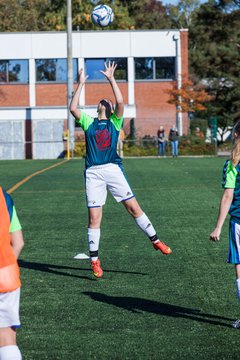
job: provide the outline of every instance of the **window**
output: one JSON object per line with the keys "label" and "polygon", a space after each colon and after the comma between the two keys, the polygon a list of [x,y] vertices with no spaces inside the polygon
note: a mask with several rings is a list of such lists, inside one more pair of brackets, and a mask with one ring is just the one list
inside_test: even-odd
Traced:
{"label": "window", "polygon": [[20,83],[28,83],[29,76],[28,73],[28,60],[0,60],[0,82],[3,83],[15,83],[13,82]]}
{"label": "window", "polygon": [[136,80],[141,79],[153,79],[153,58],[136,58],[135,61],[135,78]]}
{"label": "window", "polygon": [[[36,69],[36,81],[39,82],[66,82],[67,80],[67,59],[37,59],[36,61],[35,59]],[[78,59],[73,59],[73,78],[74,82],[77,82],[78,75],[77,60]]]}
{"label": "window", "polygon": [[93,81],[104,81],[106,80],[105,76],[101,74],[99,70],[105,70],[105,65],[104,67],[105,62],[108,63],[109,61],[117,63],[117,67],[115,71],[115,76],[116,80],[121,80],[126,81],[127,79],[127,58],[103,58],[99,59],[86,59],[85,62],[85,72],[87,76],[88,74],[88,80]]}
{"label": "window", "polygon": [[138,80],[167,80],[165,79],[171,80],[175,79],[175,58],[173,57],[162,57],[156,58],[151,57],[147,58],[135,58],[135,79]]}
{"label": "window", "polygon": [[156,79],[175,79],[175,58],[173,57],[164,57],[160,58],[156,58],[155,60],[156,68]]}

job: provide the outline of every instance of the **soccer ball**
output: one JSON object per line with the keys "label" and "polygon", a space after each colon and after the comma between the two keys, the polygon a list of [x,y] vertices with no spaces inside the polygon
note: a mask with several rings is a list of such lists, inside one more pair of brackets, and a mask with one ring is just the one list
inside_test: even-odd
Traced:
{"label": "soccer ball", "polygon": [[98,26],[103,27],[109,26],[112,22],[114,18],[114,14],[112,8],[107,5],[100,4],[94,8],[91,14],[91,18],[93,23]]}

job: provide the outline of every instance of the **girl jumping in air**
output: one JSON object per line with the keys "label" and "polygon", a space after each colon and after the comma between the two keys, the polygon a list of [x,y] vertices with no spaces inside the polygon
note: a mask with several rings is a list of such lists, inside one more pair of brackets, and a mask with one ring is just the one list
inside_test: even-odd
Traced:
{"label": "girl jumping in air", "polygon": [[102,208],[105,203],[107,196],[107,191],[109,190],[117,202],[121,202],[129,213],[134,219],[139,228],[145,233],[150,240],[154,248],[167,255],[172,252],[170,248],[161,241],[160,241],[152,224],[147,216],[142,210],[137,201],[127,181],[123,171],[121,158],[117,153],[117,144],[119,133],[123,123],[124,101],[120,90],[114,77],[114,73],[117,65],[109,62],[105,67],[105,71],[100,71],[107,79],[112,89],[116,104],[115,109],[111,100],[103,99],[98,103],[97,112],[97,117],[94,119],[78,108],[79,97],[87,78],[80,69],[78,85],[70,105],[70,110],[77,122],[85,132],[86,148],[85,178],[86,186],[86,195],[89,219],[88,230],[88,243],[92,269],[95,277],[100,278],[104,275],[98,256],[100,237],[100,229],[102,217]]}

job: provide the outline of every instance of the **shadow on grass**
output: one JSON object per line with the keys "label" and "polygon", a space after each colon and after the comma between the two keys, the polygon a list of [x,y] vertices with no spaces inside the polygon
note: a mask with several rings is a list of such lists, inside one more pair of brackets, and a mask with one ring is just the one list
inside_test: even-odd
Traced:
{"label": "shadow on grass", "polygon": [[183,318],[196,321],[207,323],[214,325],[218,325],[226,327],[232,327],[231,324],[227,324],[220,321],[219,320],[233,321],[233,319],[201,312],[201,310],[197,309],[187,308],[175,305],[168,304],[140,298],[126,297],[119,297],[109,296],[104,294],[92,292],[83,292],[83,294],[88,296],[94,300],[119,307],[125,309],[134,313],[138,313],[140,314],[144,312],[154,313],[160,315],[173,317],[178,318]]}
{"label": "shadow on grass", "polygon": [[[92,271],[89,266],[89,268],[85,268],[73,267],[61,265],[57,265],[40,263],[27,261],[19,259],[18,263],[21,268],[24,268],[39,271],[51,273],[53,274],[66,276],[73,277],[90,280],[92,281],[96,281],[96,279],[92,278],[85,276],[81,276],[60,270],[69,270],[84,271],[91,272],[91,277],[92,277]],[[104,268],[104,272],[115,273],[127,274],[140,275],[146,275],[148,274],[137,272],[126,271],[110,270],[105,270]]]}
{"label": "shadow on grass", "polygon": [[61,270],[90,271],[90,269],[81,269],[77,267],[64,266],[60,265],[47,264],[34,262],[31,262],[18,259],[18,263],[21,269],[22,268],[33,270],[50,273],[52,274],[65,276],[70,277],[74,277],[82,279],[86,279],[91,281],[95,281],[94,279],[86,276],[81,276],[67,272]]}

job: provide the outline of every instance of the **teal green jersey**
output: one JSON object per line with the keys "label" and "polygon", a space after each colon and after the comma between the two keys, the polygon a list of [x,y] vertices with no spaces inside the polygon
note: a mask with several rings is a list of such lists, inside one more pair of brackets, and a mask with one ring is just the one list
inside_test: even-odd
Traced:
{"label": "teal green jersey", "polygon": [[230,208],[229,213],[233,221],[239,224],[240,224],[240,166],[239,164],[235,167],[230,160],[227,160],[224,165],[223,170],[223,174],[222,185],[224,189],[225,189],[229,188],[234,189],[234,193],[232,203]]}
{"label": "teal green jersey", "polygon": [[110,163],[121,164],[121,159],[117,153],[117,143],[120,129],[121,129],[123,121],[123,117],[118,118],[114,112],[109,119],[98,120],[98,118],[93,118],[89,116],[85,113],[81,111],[81,117],[79,120],[75,121],[81,126],[85,133],[86,147],[86,160],[85,165],[87,169],[92,166],[105,164]]}

